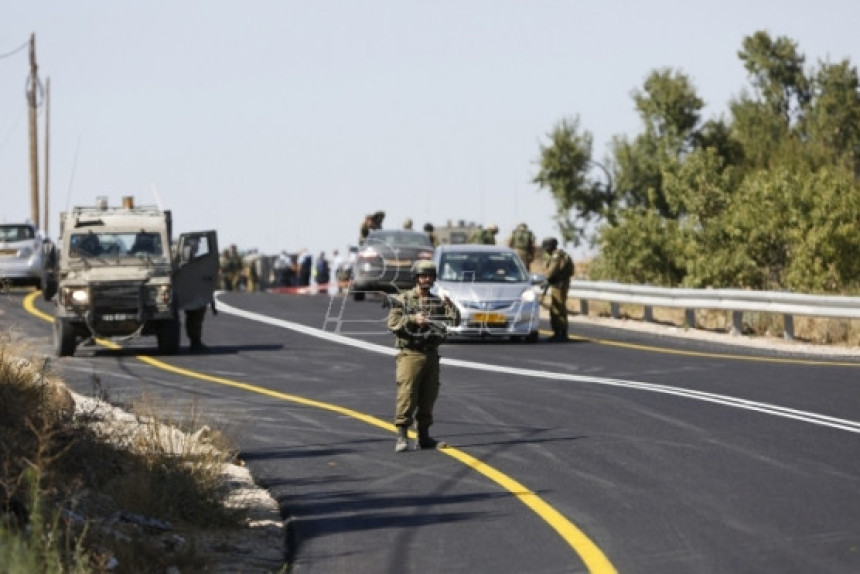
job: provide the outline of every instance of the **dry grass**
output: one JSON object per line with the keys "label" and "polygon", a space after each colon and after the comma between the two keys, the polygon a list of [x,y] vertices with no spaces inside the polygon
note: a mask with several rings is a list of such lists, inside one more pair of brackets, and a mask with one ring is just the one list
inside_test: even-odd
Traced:
{"label": "dry grass", "polygon": [[198,417],[190,417],[197,430],[190,435],[177,431],[175,420],[165,420],[163,407],[143,399],[135,424],[114,424],[98,409],[76,415],[74,399],[51,373],[46,362],[30,355],[7,334],[0,342],[0,556],[5,572],[141,572],[164,571],[172,566],[182,571],[201,571],[207,567],[207,555],[198,551],[188,532],[234,527],[244,518],[241,510],[225,506],[222,471],[225,464],[232,461],[235,453],[223,437],[199,423]]}

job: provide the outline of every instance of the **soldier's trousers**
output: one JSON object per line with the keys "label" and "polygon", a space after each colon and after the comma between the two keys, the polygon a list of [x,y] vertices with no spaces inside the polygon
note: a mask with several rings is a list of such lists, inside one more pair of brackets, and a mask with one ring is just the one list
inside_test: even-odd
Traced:
{"label": "soldier's trousers", "polygon": [[395,371],[397,389],[396,402],[395,425],[400,426],[410,426],[414,420],[419,427],[429,427],[433,421],[433,408],[439,392],[439,367],[440,359],[437,351],[423,352],[408,350],[402,350],[395,358]]}
{"label": "soldier's trousers", "polygon": [[201,343],[202,335],[202,327],[206,311],[206,307],[202,307],[198,309],[186,310],[185,315],[185,322],[186,334],[189,340],[193,344],[197,344]]}
{"label": "soldier's trousers", "polygon": [[554,335],[562,334],[567,335],[568,331],[567,296],[568,287],[566,286],[562,288],[552,287],[551,292],[550,317],[550,322]]}

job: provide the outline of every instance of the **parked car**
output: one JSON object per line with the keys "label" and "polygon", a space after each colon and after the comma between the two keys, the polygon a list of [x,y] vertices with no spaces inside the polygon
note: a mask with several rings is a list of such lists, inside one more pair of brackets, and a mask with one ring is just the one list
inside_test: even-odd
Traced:
{"label": "parked car", "polygon": [[364,300],[366,292],[381,292],[390,293],[413,287],[412,266],[417,260],[432,260],[434,249],[432,241],[426,233],[417,231],[380,229],[371,231],[357,253],[352,268],[352,279],[350,291],[356,301]]}
{"label": "parked car", "polygon": [[0,225],[0,283],[16,285],[29,285],[40,287],[42,282],[43,266],[43,239],[37,228],[31,223],[5,223]]}
{"label": "parked car", "polygon": [[440,245],[436,250],[434,258],[438,273],[435,289],[440,295],[447,295],[459,309],[461,316],[460,326],[449,328],[450,335],[503,337],[530,342],[537,341],[539,329],[540,294],[538,285],[546,278],[539,274],[530,275],[516,252],[511,248],[489,245],[467,244],[452,245]]}

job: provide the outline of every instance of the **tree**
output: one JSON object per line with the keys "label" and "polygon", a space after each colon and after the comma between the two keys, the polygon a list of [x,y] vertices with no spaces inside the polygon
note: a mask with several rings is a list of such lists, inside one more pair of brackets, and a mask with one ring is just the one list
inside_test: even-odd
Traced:
{"label": "tree", "polygon": [[548,189],[555,201],[556,207],[555,219],[558,225],[563,241],[579,245],[587,233],[587,224],[605,213],[611,200],[599,183],[587,177],[592,162],[591,158],[593,137],[589,132],[580,130],[579,117],[562,120],[549,135],[550,144],[541,146],[538,172],[533,181],[542,189]]}

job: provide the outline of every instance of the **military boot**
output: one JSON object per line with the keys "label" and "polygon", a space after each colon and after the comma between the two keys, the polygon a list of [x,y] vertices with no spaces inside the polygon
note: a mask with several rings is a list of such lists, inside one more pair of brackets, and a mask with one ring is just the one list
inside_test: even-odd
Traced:
{"label": "military boot", "polygon": [[397,425],[397,436],[395,448],[395,452],[403,452],[408,450],[409,446],[407,432],[407,427]]}
{"label": "military boot", "polygon": [[423,426],[418,426],[418,447],[421,449],[426,449],[445,448],[449,445],[443,441],[439,441],[433,438],[429,434],[429,427]]}

